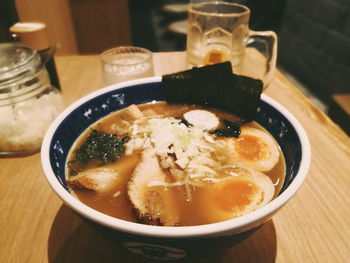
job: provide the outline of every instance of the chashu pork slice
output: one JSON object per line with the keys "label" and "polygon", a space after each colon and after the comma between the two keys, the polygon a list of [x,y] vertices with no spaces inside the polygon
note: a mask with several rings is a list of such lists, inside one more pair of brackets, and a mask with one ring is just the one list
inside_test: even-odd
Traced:
{"label": "chashu pork slice", "polygon": [[89,189],[98,192],[106,192],[113,188],[117,182],[119,176],[116,170],[111,168],[104,168],[102,167],[84,171],[75,176],[71,176],[68,180],[68,184],[72,187]]}
{"label": "chashu pork slice", "polygon": [[141,110],[135,105],[133,104],[121,110],[118,115],[123,120],[129,121],[132,120],[136,120],[144,118],[145,116]]}
{"label": "chashu pork slice", "polygon": [[[128,184],[128,196],[133,206],[137,216],[140,222],[152,225],[175,226],[179,224],[179,215],[175,200],[175,190],[170,187],[166,187],[166,182],[167,174],[160,166],[157,158],[154,153],[154,149],[148,148],[143,152],[141,161],[135,169]],[[155,185],[154,182],[158,182]]]}

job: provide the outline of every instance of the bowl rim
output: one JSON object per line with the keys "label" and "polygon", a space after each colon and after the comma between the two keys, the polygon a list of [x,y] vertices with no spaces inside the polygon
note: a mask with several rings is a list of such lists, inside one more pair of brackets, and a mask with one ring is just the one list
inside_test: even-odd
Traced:
{"label": "bowl rim", "polygon": [[178,227],[158,226],[153,226],[131,222],[109,216],[95,210],[82,203],[68,192],[58,181],[52,169],[49,154],[52,137],[62,121],[75,109],[86,102],[95,97],[114,90],[131,86],[161,81],[161,77],[150,77],[120,83],[111,85],[93,92],[79,99],[62,111],[52,123],[48,129],[44,137],[41,149],[41,162],[45,177],[51,187],[66,205],[82,216],[94,222],[115,230],[130,234],[144,236],[170,238],[188,238],[219,235],[228,232],[237,234],[249,229],[248,226],[256,224],[268,218],[292,198],[299,189],[303,183],[309,170],[311,159],[311,149],[309,140],[305,130],[297,119],[286,108],[276,101],[263,93],[261,99],[277,109],[293,126],[300,139],[302,151],[302,157],[299,170],[292,183],[276,198],[266,205],[246,215],[221,222],[203,225]]}

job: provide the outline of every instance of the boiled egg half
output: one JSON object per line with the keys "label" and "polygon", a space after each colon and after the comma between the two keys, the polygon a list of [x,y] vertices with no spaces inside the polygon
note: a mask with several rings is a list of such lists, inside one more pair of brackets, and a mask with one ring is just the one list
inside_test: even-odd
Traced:
{"label": "boiled egg half", "polygon": [[277,145],[273,137],[266,132],[255,128],[242,128],[239,138],[233,139],[230,142],[233,152],[234,162],[244,164],[249,167],[262,172],[268,172],[278,163],[280,156],[279,150]]}
{"label": "boiled egg half", "polygon": [[225,169],[223,172],[225,176],[213,185],[211,189],[210,200],[207,204],[207,209],[211,211],[208,220],[216,222],[229,219],[247,214],[270,202],[274,196],[275,192],[275,187],[270,178],[262,173],[244,166],[234,166],[231,168]]}

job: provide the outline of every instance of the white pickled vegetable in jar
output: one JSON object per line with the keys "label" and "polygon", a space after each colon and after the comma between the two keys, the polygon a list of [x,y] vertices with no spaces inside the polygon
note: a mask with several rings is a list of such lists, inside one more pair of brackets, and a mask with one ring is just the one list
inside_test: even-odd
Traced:
{"label": "white pickled vegetable in jar", "polygon": [[51,123],[63,108],[62,98],[60,93],[56,88],[51,85],[47,70],[41,62],[41,58],[37,51],[27,46],[16,44],[9,44],[0,44],[0,155],[15,155],[28,154],[39,150],[45,133]]}

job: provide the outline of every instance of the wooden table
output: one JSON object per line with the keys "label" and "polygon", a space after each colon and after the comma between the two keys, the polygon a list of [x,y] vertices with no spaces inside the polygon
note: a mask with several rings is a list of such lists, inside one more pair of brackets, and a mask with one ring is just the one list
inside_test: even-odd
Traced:
{"label": "wooden table", "polygon": [[[245,241],[225,252],[221,257],[214,255],[210,258],[202,259],[196,262],[278,262],[282,263],[293,262],[349,262],[350,256],[350,139],[335,124],[290,83],[282,73],[278,71],[266,93],[288,108],[300,121],[308,133],[312,148],[312,162],[310,172],[304,185],[294,198],[276,215],[258,231]],[[0,158],[0,262],[152,262],[132,254],[104,240],[64,205],[49,187],[42,173],[39,153],[30,156],[17,158]],[[66,106],[79,98],[101,87],[100,61],[97,56],[73,56],[71,57],[57,57],[57,64]],[[183,52],[176,53],[155,53],[154,58],[156,76],[184,69],[185,57]],[[255,55],[250,53],[250,60]]]}

